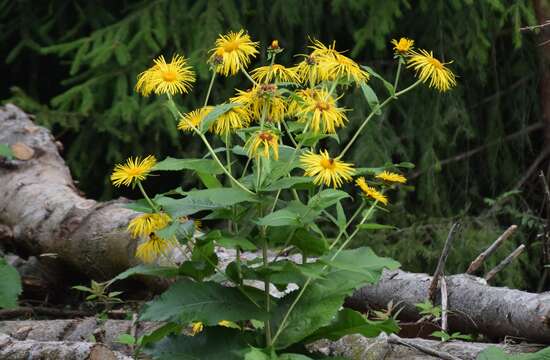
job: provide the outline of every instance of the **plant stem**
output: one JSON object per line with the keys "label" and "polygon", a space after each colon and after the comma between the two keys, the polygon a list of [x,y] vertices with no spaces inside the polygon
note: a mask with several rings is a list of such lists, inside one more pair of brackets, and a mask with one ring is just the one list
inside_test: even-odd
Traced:
{"label": "plant stem", "polygon": [[356,217],[364,207],[365,203],[364,199],[361,204],[346,224],[346,226],[339,233],[332,244],[330,245],[329,250],[333,250],[331,249],[337,244],[341,237],[346,231],[347,228],[349,227]]}
{"label": "plant stem", "polygon": [[228,132],[227,131],[225,140],[226,146],[226,160],[228,172],[231,174],[232,173],[231,162],[230,142],[231,141],[230,132]]}
{"label": "plant stem", "polygon": [[[270,295],[270,283],[269,278],[266,274],[264,281],[264,290],[266,298],[266,311],[268,316],[264,322],[266,341],[266,346],[270,347],[272,343],[271,327],[270,322],[270,315],[271,307],[270,300],[271,302]],[[267,240],[265,234],[265,227],[262,227],[262,233],[263,241],[262,252],[263,264],[266,269],[268,265],[268,251],[267,253],[268,247]]]}
{"label": "plant stem", "polygon": [[216,72],[214,69],[213,72],[209,86],[207,92],[206,97],[204,102],[204,106],[207,106],[211,92],[216,76]]}
{"label": "plant stem", "polygon": [[340,154],[339,158],[343,157],[357,139],[365,127],[374,115],[386,105],[395,99],[404,94],[408,92],[422,82],[419,80],[414,83],[408,87],[401,91],[394,94],[394,95],[387,98],[382,103],[377,105],[373,108],[371,112],[363,122],[352,138],[345,147]]}
{"label": "plant stem", "polygon": [[241,69],[241,70],[243,73],[254,85],[258,85],[258,84],[242,66]]}
{"label": "plant stem", "polygon": [[159,212],[158,208],[157,207],[147,194],[140,181],[137,181],[137,183],[138,187],[146,200],[151,207],[155,212]]}
{"label": "plant stem", "polygon": [[398,61],[398,66],[394,83],[394,91],[397,91],[397,88],[399,80],[402,67],[402,64],[404,60],[400,57]]}

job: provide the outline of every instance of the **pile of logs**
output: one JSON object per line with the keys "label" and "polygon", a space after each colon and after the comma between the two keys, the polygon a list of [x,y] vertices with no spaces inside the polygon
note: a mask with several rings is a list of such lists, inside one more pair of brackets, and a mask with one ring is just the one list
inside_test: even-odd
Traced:
{"label": "pile of logs", "polygon": [[[9,144],[14,154],[14,159],[0,158],[0,248],[21,255],[7,258],[22,273],[24,289],[28,293],[62,288],[62,269],[70,269],[94,280],[106,280],[140,262],[134,256],[136,243],[125,231],[127,224],[137,213],[123,207],[125,200],[119,200],[101,203],[84,197],[77,188],[59,152],[60,146],[48,130],[33,123],[31,117],[13,105],[0,107],[0,144]],[[497,267],[481,278],[473,275],[488,256],[515,231],[515,226],[511,227],[472,263],[465,274],[448,276],[444,274],[445,262],[458,228],[456,224],[451,230],[434,275],[410,273],[399,270],[385,272],[379,284],[363,287],[347,300],[346,306],[359,310],[384,309],[390,301],[402,308],[399,318],[403,321],[417,322],[421,317],[415,304],[430,300],[442,307],[441,329],[449,332],[477,333],[496,341],[513,339],[518,342],[550,344],[550,294],[538,294],[487,285],[495,274],[521,253],[523,244]],[[19,321],[0,321],[0,355],[0,359],[130,359],[131,349],[114,341],[122,333],[143,334],[159,325],[123,320],[111,320],[99,323],[85,311],[70,312],[43,307],[0,310],[0,320],[19,317],[28,314],[48,315],[66,320]],[[452,341],[444,343],[432,340],[382,335],[372,340],[357,336],[348,336],[336,342],[320,341],[312,345],[312,350],[356,358],[389,359],[474,359],[480,351],[493,344]],[[499,344],[509,352],[534,352],[542,347],[537,345]]]}

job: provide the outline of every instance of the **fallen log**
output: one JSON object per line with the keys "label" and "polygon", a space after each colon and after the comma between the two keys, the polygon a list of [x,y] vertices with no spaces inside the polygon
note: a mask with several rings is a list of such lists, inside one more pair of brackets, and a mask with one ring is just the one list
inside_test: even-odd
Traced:
{"label": "fallen log", "polygon": [[[449,324],[451,331],[459,331],[466,334],[481,333],[496,339],[501,339],[505,337],[514,337],[535,342],[550,344],[550,293],[537,294],[501,287],[488,286],[484,279],[468,275],[454,275],[446,277],[448,296]],[[414,321],[420,318],[416,304],[424,302],[427,298],[432,277],[426,274],[411,273],[399,271],[385,271],[378,284],[366,286],[358,291],[346,301],[346,306],[362,311],[374,308],[385,308],[389,300],[403,308],[400,314],[400,318],[408,321]],[[440,303],[439,294],[436,303]]]}
{"label": "fallen log", "polygon": [[0,334],[0,358],[6,360],[26,360],[30,359],[53,360],[57,360],[61,359],[68,360],[132,360],[132,358],[111,350],[104,345],[99,343],[83,342],[69,342],[53,341],[43,342],[31,340],[26,340],[22,341],[16,340],[4,334]]}
{"label": "fallen log", "polygon": [[[503,344],[477,343],[456,341],[443,343],[438,341],[422,339],[402,339],[393,335],[382,334],[375,338],[368,338],[358,335],[347,336],[337,341],[321,340],[308,345],[308,350],[329,356],[341,356],[353,359],[385,360],[400,359],[434,359],[433,354],[447,354],[462,359],[475,359],[480,352],[490,346],[496,346],[511,354],[536,352],[542,348],[538,345],[522,344],[509,345]],[[8,321],[0,322],[0,333],[4,333],[13,340],[51,343],[57,341],[76,343],[89,340],[92,335],[102,334],[100,340],[107,348],[123,353],[129,354],[129,348],[125,345],[121,344],[116,341],[119,335],[131,333],[134,325],[135,336],[139,337],[159,327],[159,323],[142,322],[134,323],[128,320],[110,320],[101,322],[93,318],[84,319],[29,321]],[[0,355],[2,350],[0,341]]]}
{"label": "fallen log", "polygon": [[94,279],[109,279],[124,270],[139,263],[134,256],[136,243],[125,230],[128,223],[137,213],[123,207],[123,201],[97,202],[83,197],[75,186],[69,170],[60,155],[55,140],[47,129],[35,125],[23,111],[11,104],[0,108],[0,144],[8,144],[14,152],[14,160],[0,159],[0,224],[4,225],[0,237],[0,242],[13,246],[19,253],[37,255],[49,252],[73,268]]}

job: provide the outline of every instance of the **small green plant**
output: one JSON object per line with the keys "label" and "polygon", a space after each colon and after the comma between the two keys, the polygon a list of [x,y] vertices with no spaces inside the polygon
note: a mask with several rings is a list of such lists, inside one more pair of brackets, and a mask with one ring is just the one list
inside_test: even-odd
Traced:
{"label": "small green plant", "polygon": [[436,322],[440,320],[442,311],[440,306],[435,306],[428,300],[424,301],[426,302],[414,304],[415,305],[419,311],[420,315],[422,315],[422,318],[418,321],[429,321]]}
{"label": "small green plant", "polygon": [[[345,298],[363,285],[377,282],[384,269],[395,269],[400,265],[391,259],[378,257],[369,247],[348,248],[358,233],[393,227],[375,222],[376,212],[388,210],[390,194],[408,180],[399,171],[412,167],[411,163],[387,164],[376,167],[359,167],[343,159],[370,122],[382,113],[383,108],[424,83],[442,92],[448,91],[456,84],[454,74],[429,51],[413,49],[413,41],[405,38],[393,41],[397,68],[394,80],[390,83],[368,66],[361,66],[331,45],[311,40],[311,52],[292,68],[276,63],[277,54],[284,51],[276,40],[267,47],[268,63],[248,72],[247,67],[259,52],[258,45],[243,30],[219,36],[208,60],[213,74],[202,107],[188,113],[180,111],[180,95],[190,92],[196,76],[184,56],[174,55],[169,63],[162,55],[154,60],[154,65],[139,75],[135,89],[144,96],[163,95],[179,129],[185,134],[196,136],[204,146],[203,157],[191,159],[167,158],[159,163],[153,155],[142,158],[131,158],[115,167],[110,179],[115,186],[129,186],[139,190],[143,198],[127,207],[143,212],[129,223],[128,230],[138,241],[136,256],[146,264],[125,271],[105,285],[135,274],[162,276],[177,279],[167,291],[144,306],[140,320],[165,322],[163,326],[140,340],[143,351],[155,358],[186,356],[199,359],[279,359],[307,359],[305,355],[289,352],[322,337],[335,340],[347,334],[358,333],[367,336],[396,332],[399,328],[392,311],[375,313],[376,320],[342,306]],[[143,184],[151,172],[190,171],[196,174],[204,189],[175,189],[150,197]],[[338,149],[338,130],[346,126],[348,109],[343,108],[341,98],[360,92],[370,110],[355,134]],[[251,89],[239,90],[229,101],[216,105],[208,104],[217,76],[244,75],[251,83]],[[369,83],[376,78],[386,95],[381,101]],[[419,78],[405,86],[404,71],[411,67]],[[215,248],[223,248],[231,259],[221,264]],[[350,200],[359,205],[351,215],[344,210]],[[244,251],[256,252],[257,257],[243,256]]]}
{"label": "small green plant", "polygon": [[434,331],[431,335],[432,337],[436,337],[441,339],[442,342],[446,342],[452,340],[465,340],[470,341],[474,338],[470,335],[463,334],[459,332],[455,332],[451,334],[445,331]]}
{"label": "small green plant", "polygon": [[107,282],[105,283],[101,283],[91,280],[91,284],[90,287],[79,285],[71,287],[74,289],[88,294],[85,299],[88,301],[96,302],[102,305],[104,310],[100,316],[105,314],[110,309],[113,304],[124,303],[118,296],[122,294],[120,291],[108,292],[108,286],[111,285]]}

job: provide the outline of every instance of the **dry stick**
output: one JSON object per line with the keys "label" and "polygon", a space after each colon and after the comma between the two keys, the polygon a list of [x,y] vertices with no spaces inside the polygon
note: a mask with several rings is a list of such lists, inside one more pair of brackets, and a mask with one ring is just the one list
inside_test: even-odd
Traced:
{"label": "dry stick", "polygon": [[444,275],[442,275],[440,280],[441,282],[441,310],[442,308],[441,327],[443,332],[447,332],[448,328],[448,295],[447,286]]}
{"label": "dry stick", "polygon": [[499,264],[485,275],[484,278],[488,283],[495,275],[509,264],[523,252],[525,248],[525,244],[522,244],[517,248],[507,257]]}
{"label": "dry stick", "polygon": [[428,291],[428,298],[432,303],[435,298],[435,292],[437,288],[438,284],[439,278],[443,274],[445,263],[451,248],[451,244],[454,238],[456,233],[460,227],[460,225],[458,222],[453,224],[450,230],[436,268],[434,273],[433,278]]}
{"label": "dry stick", "polygon": [[406,346],[423,352],[427,354],[432,355],[438,358],[446,360],[463,360],[450,354],[446,352],[439,351],[429,347],[419,344],[412,342],[414,341],[405,340],[401,338],[394,334],[388,335],[388,343],[396,344]]}
{"label": "dry stick", "polygon": [[466,272],[468,274],[474,274],[479,268],[482,265],[483,261],[496,251],[500,245],[514,233],[517,229],[517,225],[511,225],[508,229],[503,232],[494,242],[473,261],[471,263],[468,268]]}

